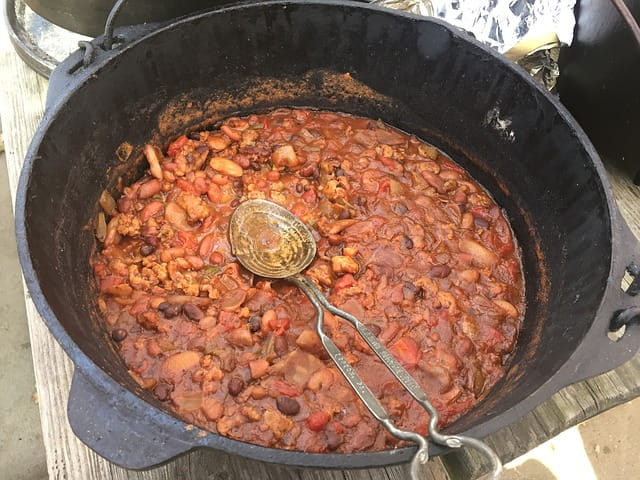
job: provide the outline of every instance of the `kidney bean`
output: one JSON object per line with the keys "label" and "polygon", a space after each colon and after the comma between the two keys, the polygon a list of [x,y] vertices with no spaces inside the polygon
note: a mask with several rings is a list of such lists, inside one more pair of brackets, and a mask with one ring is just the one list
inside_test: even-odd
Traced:
{"label": "kidney bean", "polygon": [[111,334],[113,340],[117,342],[121,342],[128,336],[128,332],[124,329],[120,328],[116,329],[114,329]]}
{"label": "kidney bean", "polygon": [[229,381],[227,388],[228,388],[228,393],[233,396],[237,396],[245,387],[245,383],[244,380],[236,376],[237,377],[232,377]]}
{"label": "kidney bean", "polygon": [[140,253],[142,256],[146,256],[150,255],[156,251],[156,249],[154,246],[150,245],[146,244],[148,245],[143,245],[140,249]]}
{"label": "kidney bean", "polygon": [[199,307],[192,303],[185,303],[182,308],[184,313],[190,320],[197,321],[201,320],[205,315]]}
{"label": "kidney bean", "polygon": [[285,336],[283,335],[281,336],[276,336],[274,342],[274,347],[275,353],[279,356],[284,356],[287,352],[288,354],[288,342]]}
{"label": "kidney bean", "polygon": [[298,401],[292,398],[285,396],[281,396],[276,399],[276,404],[279,411],[286,415],[293,416],[299,413],[300,409],[300,405]]}
{"label": "kidney bean", "polygon": [[451,272],[451,268],[449,266],[442,264],[438,265],[436,265],[431,268],[429,272],[429,276],[432,278],[443,278],[447,277],[450,273]]}
{"label": "kidney bean", "polygon": [[410,237],[405,235],[402,239],[401,242],[402,247],[406,249],[413,249],[414,245],[414,244],[411,238]]}
{"label": "kidney bean", "polygon": [[141,185],[138,191],[138,197],[141,199],[147,199],[160,192],[162,188],[162,185],[160,181],[156,179],[153,179],[148,181]]}

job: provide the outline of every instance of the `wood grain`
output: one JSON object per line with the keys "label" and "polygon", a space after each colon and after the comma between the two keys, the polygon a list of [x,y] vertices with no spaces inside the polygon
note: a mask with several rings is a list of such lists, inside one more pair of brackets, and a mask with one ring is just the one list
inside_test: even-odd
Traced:
{"label": "wood grain", "polygon": [[[67,400],[73,369],[72,363],[50,334],[26,293],[27,313],[49,475],[53,479],[114,479],[183,480],[196,479],[219,480],[249,479],[284,480],[398,480],[407,478],[406,467],[352,471],[337,471],[302,469],[266,464],[212,451],[194,451],[159,468],[143,472],[126,471],[104,460],[82,444],[71,432],[66,416]],[[520,455],[568,427],[640,394],[640,355],[612,372],[566,388],[515,424],[489,437],[488,442],[495,447],[505,462]],[[0,31],[0,107],[11,193],[14,200],[20,168],[30,140],[42,116],[47,82],[25,66],[13,51],[2,23]],[[472,452],[460,451],[431,461],[424,479],[437,480],[475,478],[486,469],[482,459]],[[612,168],[610,173],[620,207],[636,234],[640,231],[640,196],[638,188]]]}

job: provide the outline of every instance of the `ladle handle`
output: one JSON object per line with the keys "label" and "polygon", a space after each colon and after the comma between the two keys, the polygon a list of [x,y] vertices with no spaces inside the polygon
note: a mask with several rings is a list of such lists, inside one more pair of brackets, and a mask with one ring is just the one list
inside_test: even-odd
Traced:
{"label": "ladle handle", "polygon": [[453,448],[459,448],[463,446],[469,446],[482,452],[489,460],[492,466],[491,479],[496,480],[500,478],[502,471],[502,464],[500,459],[494,451],[486,443],[474,438],[458,435],[446,435],[439,432],[438,427],[438,412],[429,401],[427,395],[401,364],[391,354],[370,330],[355,317],[331,304],[317,287],[306,277],[299,275],[299,285],[311,299],[307,290],[311,291],[321,306],[331,313],[348,321],[398,380],[422,407],[429,413],[430,417],[428,428],[430,438],[436,443]]}
{"label": "ladle handle", "polygon": [[418,449],[411,462],[411,480],[419,480],[420,467],[428,461],[428,441],[418,433],[399,429],[394,426],[385,410],[373,393],[346,359],[335,344],[324,332],[324,312],[322,306],[326,300],[322,295],[318,296],[314,287],[303,275],[296,275],[287,279],[297,285],[307,296],[315,308],[317,316],[316,330],[326,351],[361,400],[374,417],[394,436],[403,440],[413,441],[418,444]]}

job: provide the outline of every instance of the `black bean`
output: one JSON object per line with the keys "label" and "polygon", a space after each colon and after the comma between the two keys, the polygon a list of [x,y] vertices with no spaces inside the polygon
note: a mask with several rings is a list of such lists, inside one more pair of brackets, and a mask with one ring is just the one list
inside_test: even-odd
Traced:
{"label": "black bean", "polygon": [[343,442],[343,436],[331,429],[327,429],[325,432],[327,447],[330,450],[336,450]]}
{"label": "black bean", "polygon": [[439,264],[441,265],[436,265],[431,268],[429,272],[429,276],[432,278],[443,278],[447,277],[450,273],[452,269],[448,266],[444,264]]}
{"label": "black bean", "polygon": [[488,228],[489,224],[490,223],[486,220],[482,218],[476,217],[474,217],[474,222],[476,226],[476,227],[484,229]]}
{"label": "black bean", "polygon": [[199,141],[200,139],[200,133],[198,132],[190,132],[187,136],[189,139]]}
{"label": "black bean", "polygon": [[125,329],[120,328],[116,328],[118,329],[113,330],[111,334],[113,340],[117,342],[121,342],[122,341],[127,337],[128,333]]}
{"label": "black bean", "polygon": [[165,318],[171,318],[175,317],[181,313],[182,307],[181,305],[167,302],[162,302],[157,308],[164,314]]}
{"label": "black bean", "polygon": [[156,248],[153,246],[148,244],[144,244],[140,249],[140,253],[142,256],[146,256],[150,255],[156,251]]}
{"label": "black bean", "polygon": [[190,320],[195,321],[199,321],[204,317],[204,313],[202,311],[199,307],[192,303],[188,303],[183,306],[183,312]]}
{"label": "black bean", "polygon": [[274,349],[277,355],[281,356],[285,355],[288,351],[288,343],[285,337],[283,336],[276,336],[274,342]]}
{"label": "black bean", "polygon": [[173,386],[169,384],[163,383],[161,382],[155,387],[154,392],[155,395],[159,400],[164,401],[168,399],[173,389]]}
{"label": "black bean", "polygon": [[300,412],[300,405],[298,401],[289,397],[281,396],[276,399],[276,403],[277,407],[283,414],[293,416]]}
{"label": "black bean", "polygon": [[238,377],[232,377],[229,382],[228,385],[228,390],[229,394],[233,396],[236,396],[244,389],[245,385],[245,381]]}
{"label": "black bean", "polygon": [[231,207],[234,208],[238,206],[240,202],[239,203],[239,199],[235,198],[237,199],[232,200],[230,204]]}
{"label": "black bean", "polygon": [[261,165],[257,162],[253,161],[251,162],[250,163],[250,167],[252,170],[256,170],[256,171],[261,169]]}
{"label": "black bean", "polygon": [[379,335],[381,331],[381,327],[380,327],[376,324],[368,323],[370,324],[365,324],[365,328],[366,327],[376,336],[378,336]]}
{"label": "black bean", "polygon": [[295,189],[298,194],[299,192],[299,194],[304,192],[304,185],[301,183],[297,183]]}
{"label": "black bean", "polygon": [[397,203],[392,204],[391,208],[394,213],[398,215],[403,215],[408,212],[408,207],[402,203],[397,202]]}
{"label": "black bean", "polygon": [[247,321],[248,326],[251,333],[254,333],[260,330],[261,330],[261,321],[260,317],[255,316],[251,316]]}
{"label": "black bean", "polygon": [[414,245],[413,242],[410,237],[406,236],[403,236],[401,243],[402,247],[406,249],[413,249]]}

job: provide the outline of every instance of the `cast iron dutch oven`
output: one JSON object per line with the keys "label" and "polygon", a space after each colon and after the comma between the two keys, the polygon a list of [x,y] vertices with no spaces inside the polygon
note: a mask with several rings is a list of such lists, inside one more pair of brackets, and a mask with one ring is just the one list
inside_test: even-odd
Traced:
{"label": "cast iron dutch oven", "polygon": [[446,430],[481,438],[514,421],[566,385],[614,368],[636,353],[640,328],[630,324],[621,340],[613,342],[606,337],[613,316],[622,321],[635,316],[640,302],[620,289],[626,266],[639,261],[640,247],[617,210],[602,164],[587,138],[565,109],[516,67],[456,29],[441,22],[363,4],[326,0],[297,2],[278,1],[234,6],[180,20],[150,32],[145,26],[121,29],[121,44],[106,52],[97,39],[95,61],[83,69],[81,51],[62,63],[51,81],[47,111],[29,149],[19,184],[16,217],[20,260],[32,298],[49,328],[76,365],[67,414],[73,430],[87,445],[116,464],[131,468],[150,467],[196,447],[209,447],[261,460],[294,465],[343,468],[387,465],[409,460],[413,447],[384,452],[324,455],[259,447],[214,434],[200,437],[133,382],[104,329],[97,310],[89,258],[95,243],[93,230],[99,194],[105,188],[113,190],[119,176],[128,183],[142,172],[141,147],[150,140],[166,144],[187,129],[211,125],[224,117],[286,106],[308,106],[377,118],[436,145],[471,172],[505,209],[522,248],[527,292],[527,310],[519,340],[506,375],[483,402]]}

